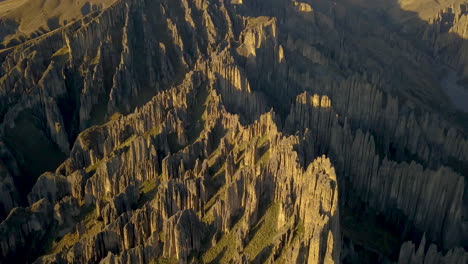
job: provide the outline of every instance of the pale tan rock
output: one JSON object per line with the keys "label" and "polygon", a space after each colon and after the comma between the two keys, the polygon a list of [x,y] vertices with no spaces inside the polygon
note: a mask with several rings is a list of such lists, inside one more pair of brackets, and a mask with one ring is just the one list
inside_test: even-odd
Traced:
{"label": "pale tan rock", "polygon": [[[289,1],[160,1],[123,0],[97,14],[35,41],[1,53],[0,104],[0,135],[16,125],[16,118],[25,111],[33,111],[42,122],[41,131],[69,157],[53,174],[42,174],[28,197],[32,208],[16,208],[0,226],[4,235],[0,260],[14,261],[13,253],[27,245],[26,236],[35,230],[56,226],[60,231],[49,238],[39,231],[38,240],[54,239],[59,242],[64,234],[72,235],[72,243],[38,259],[36,263],[146,263],[172,257],[180,263],[194,262],[199,258],[205,262],[249,263],[254,262],[337,263],[343,254],[340,214],[341,206],[358,203],[379,213],[394,227],[400,224],[426,232],[429,251],[406,244],[399,250],[403,263],[465,260],[459,248],[464,238],[465,185],[463,165],[468,159],[468,141],[463,129],[443,114],[445,103],[431,79],[435,71],[425,69],[440,60],[430,56],[408,39],[377,21],[370,23],[367,17],[348,12],[342,3],[317,2],[316,11],[309,4]],[[442,12],[440,18],[427,28],[423,39],[430,40],[446,62],[462,67],[464,44],[449,38],[441,30],[447,19]],[[1,153],[0,171],[1,203],[8,212],[17,204],[13,179],[19,176],[9,156],[19,159],[21,153],[9,149]],[[36,219],[42,212],[34,202],[45,203],[53,203],[45,209],[56,218],[46,220]],[[465,13],[460,6],[458,19],[450,31],[462,34]],[[20,215],[25,229],[5,227]],[[73,102],[73,118],[63,113],[63,104]],[[450,252],[444,256],[437,251],[434,242]]]}

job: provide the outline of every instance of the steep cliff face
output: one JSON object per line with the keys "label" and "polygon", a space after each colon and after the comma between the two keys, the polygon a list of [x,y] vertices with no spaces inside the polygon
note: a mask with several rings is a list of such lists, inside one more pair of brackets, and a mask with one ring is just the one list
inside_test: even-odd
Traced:
{"label": "steep cliff face", "polygon": [[468,38],[468,5],[466,1],[456,0],[450,0],[437,3],[429,3],[426,1],[402,3],[402,8],[418,14],[428,26],[423,27],[414,23],[409,23],[405,26],[405,30],[414,33],[425,41],[435,56],[441,58],[443,62],[456,69],[461,80],[466,85],[468,70],[466,62],[467,58],[466,42]]}
{"label": "steep cliff face", "polygon": [[405,242],[402,246],[399,257],[398,263],[458,263],[466,263],[468,260],[468,256],[467,252],[460,248],[456,248],[452,249],[445,254],[441,254],[441,253],[437,251],[437,247],[433,244],[429,245],[429,249],[427,250],[425,249],[426,245],[425,237],[424,235],[418,248],[415,248],[415,245],[411,242]]}
{"label": "steep cliff face", "polygon": [[[459,76],[464,75],[464,6],[440,13],[430,24],[413,24],[404,29],[396,28],[396,14],[378,9],[378,2],[366,7],[365,1],[302,1],[275,0],[267,5],[262,1],[121,0],[42,36],[1,51],[0,110],[0,263],[31,263],[368,263],[385,262],[408,263],[465,263],[467,258],[467,200],[468,140],[464,114],[458,112],[444,92],[439,80],[441,63],[459,69]],[[445,21],[447,12],[457,13],[451,24]],[[451,31],[453,40],[443,40]]]}
{"label": "steep cliff face", "polygon": [[[217,36],[207,31],[212,19],[221,24],[224,18],[220,10],[214,8],[211,16],[199,6],[190,13],[188,3],[179,8],[172,8],[167,4],[159,3],[145,3],[137,1],[124,2],[120,1],[98,14],[91,15],[60,29],[6,51],[3,54],[0,85],[0,119],[2,123],[0,130],[7,146],[15,157],[26,187],[20,190],[20,196],[25,196],[40,173],[56,168],[69,153],[78,133],[91,125],[101,124],[110,118],[116,112],[129,113],[137,106],[141,106],[159,91],[179,82],[188,70],[194,66],[198,58],[204,57],[228,32],[220,28]],[[190,25],[177,27],[178,21],[191,21]],[[36,158],[41,152],[45,154],[42,159]],[[32,142],[23,139],[26,137],[35,138]],[[146,8],[147,13],[139,11]]]}
{"label": "steep cliff face", "polygon": [[80,1],[66,0],[62,1],[46,0],[42,1],[20,0],[5,0],[0,2],[0,18],[2,16],[0,36],[0,48],[10,48],[47,33],[92,13],[98,13],[116,1],[114,0],[98,0]]}
{"label": "steep cliff face", "polygon": [[[45,230],[51,229],[53,243],[46,250],[47,255],[38,259],[37,263],[64,262],[97,262],[101,261],[126,262],[129,258],[147,262],[159,259],[175,259],[182,263],[198,258],[206,262],[217,261],[262,261],[278,259],[295,259],[299,262],[338,262],[340,254],[340,233],[338,203],[338,186],[335,172],[328,158],[319,157],[305,167],[300,164],[298,156],[292,147],[300,142],[297,137],[285,137],[278,131],[273,113],[264,114],[252,125],[244,126],[239,123],[238,117],[226,112],[216,91],[214,81],[205,78],[202,70],[189,74],[182,84],[159,94],[146,105],[127,117],[121,117],[99,128],[91,128],[80,135],[70,157],[58,171],[66,175],[42,175],[29,196],[31,204],[41,196],[55,204],[56,223],[42,223],[41,228]],[[20,241],[13,244],[5,242],[5,253],[14,251],[13,245],[21,246]],[[98,139],[105,138],[102,144],[89,144],[86,139]],[[45,234],[36,234],[37,239],[45,239]],[[199,118],[188,119],[197,114]]]}

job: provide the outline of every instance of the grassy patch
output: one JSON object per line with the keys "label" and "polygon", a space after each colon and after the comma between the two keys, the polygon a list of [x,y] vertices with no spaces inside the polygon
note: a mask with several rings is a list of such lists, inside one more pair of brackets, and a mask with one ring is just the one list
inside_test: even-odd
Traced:
{"label": "grassy patch", "polygon": [[268,142],[269,141],[269,137],[266,135],[264,135],[258,139],[257,143],[257,147],[261,147],[265,146]]}
{"label": "grassy patch", "polygon": [[268,136],[266,136],[264,135],[257,140],[257,146],[256,144],[257,149],[260,153],[260,157],[256,162],[256,164],[265,165],[268,161],[270,158],[270,154],[268,146],[268,140],[269,142]]}
{"label": "grassy patch", "polygon": [[177,258],[174,257],[170,258],[165,258],[161,257],[159,258],[154,262],[151,263],[160,264],[177,264],[179,263],[177,259]]}
{"label": "grassy patch", "polygon": [[294,235],[292,241],[288,246],[284,247],[281,249],[281,253],[278,255],[281,256],[272,263],[289,263],[287,256],[285,253],[286,252],[291,248],[291,246],[295,244],[297,240],[302,241],[305,231],[305,227],[303,222],[300,220],[296,225],[294,228]]}
{"label": "grassy patch", "polygon": [[274,242],[274,238],[277,233],[277,225],[279,210],[279,204],[273,203],[267,210],[265,214],[259,222],[256,227],[252,228],[256,231],[246,247],[244,252],[248,256],[250,260],[254,260],[257,255],[265,248],[270,245]]}
{"label": "grassy patch", "polygon": [[225,175],[222,174],[225,172],[226,167],[226,163],[224,162],[219,168],[213,176],[212,179],[215,183],[219,183],[220,182],[224,183],[224,178],[220,178]]}
{"label": "grassy patch", "polygon": [[100,54],[96,55],[90,63],[92,65],[97,65],[101,59],[102,58],[98,55]]}
{"label": "grassy patch", "polygon": [[227,187],[227,185],[223,185],[213,197],[206,203],[204,207],[206,215],[205,216],[205,217],[209,214],[212,207],[221,195],[222,194],[226,191]]}
{"label": "grassy patch", "polygon": [[257,161],[257,164],[263,165],[267,164],[267,163],[270,158],[270,154],[268,149],[267,151],[265,151]]}
{"label": "grassy patch", "polygon": [[118,146],[116,147],[114,151],[117,150],[119,150],[126,147],[130,146],[130,145],[137,137],[137,135],[135,134],[133,134],[129,137],[123,142]]}
{"label": "grassy patch", "polygon": [[143,136],[146,138],[147,138],[151,136],[156,136],[160,134],[161,132],[161,128],[160,126],[156,126],[154,127],[150,130],[145,132]]}
{"label": "grassy patch", "polygon": [[143,182],[140,187],[140,191],[144,194],[148,194],[149,193],[156,188],[156,180],[149,180],[144,182]]}
{"label": "grassy patch", "polygon": [[[96,210],[95,206],[91,206],[82,209],[80,213],[74,220],[78,223],[83,222],[86,227],[86,231],[82,237],[86,236],[90,236],[98,233],[101,229],[101,224],[95,220],[96,218]],[[47,246],[45,252],[47,254],[52,254],[57,253],[66,249],[70,248],[78,242],[81,238],[77,232],[68,232],[67,234],[60,238],[54,240],[52,239]]]}
{"label": "grassy patch", "polygon": [[[219,188],[217,192],[210,199],[204,206],[205,214],[203,221],[207,222],[211,222],[212,218],[211,208],[220,197],[226,190],[227,186],[224,181],[224,175],[226,168],[226,163],[219,164],[220,152],[219,148],[213,151],[208,159],[208,163],[209,167],[212,171],[216,171],[211,178],[211,183],[215,188]],[[270,158],[270,154],[267,148],[268,138],[267,136],[264,136],[260,138],[254,138],[250,143],[257,141],[257,147],[260,148],[260,152],[263,152],[258,160],[256,164],[263,165],[267,163]],[[248,147],[249,142],[243,142],[234,146],[234,150],[241,151]],[[245,154],[241,154],[238,159],[234,161],[237,165],[243,158]]]}
{"label": "grassy patch", "polygon": [[204,223],[208,223],[208,224],[213,222],[214,220],[214,215],[212,210],[208,210],[203,217],[202,220]]}
{"label": "grassy patch", "polygon": [[75,232],[72,232],[68,233],[59,240],[57,241],[59,242],[54,241],[53,240],[52,245],[48,253],[46,254],[52,254],[57,253],[65,249],[70,248],[79,241],[79,235]]}
{"label": "grassy patch", "polygon": [[220,148],[217,148],[216,150],[212,152],[210,156],[208,158],[208,165],[210,168],[214,166],[220,154],[221,153]]}
{"label": "grassy patch", "polygon": [[85,169],[86,173],[91,174],[89,173],[94,173],[101,164],[102,162],[102,160],[101,160],[97,162],[96,162],[93,164],[89,166]]}
{"label": "grassy patch", "polygon": [[[279,204],[272,203],[265,214],[254,229],[256,231],[250,235],[252,238],[245,249],[245,253],[249,256],[250,261],[254,260],[257,255],[265,248],[273,244],[275,236],[278,232],[277,227],[277,223],[279,211]],[[239,220],[230,231],[224,235],[217,244],[206,251],[202,257],[203,263],[225,263],[232,259],[236,249],[235,233],[239,229],[238,225],[242,220]],[[268,146],[269,138],[265,136],[253,138],[250,142],[241,142],[234,146],[234,151],[241,153],[247,148],[249,144],[256,144],[256,148],[260,150],[260,157],[257,161],[257,164],[266,164],[270,157]],[[219,188],[217,191],[204,206],[205,216],[204,214],[203,221],[210,224],[214,219],[212,208],[213,206],[227,190],[228,185],[219,182]],[[213,151],[208,159],[208,164],[211,170],[216,170],[211,179],[212,184],[216,185],[226,168],[225,163],[221,164],[219,159],[220,149]],[[237,164],[243,159],[244,154],[240,154],[234,162]],[[304,227],[297,227],[304,232]]]}
{"label": "grassy patch", "polygon": [[302,221],[298,221],[300,222],[296,225],[295,229],[295,233],[298,237],[302,238],[304,235],[305,231],[305,227],[303,222]]}
{"label": "grassy patch", "polygon": [[236,245],[235,236],[236,231],[239,227],[239,225],[242,220],[242,217],[234,226],[231,231],[225,234],[217,244],[209,249],[203,254],[202,259],[203,263],[211,263],[216,260],[217,261],[217,257],[224,252],[223,256],[219,261],[219,263],[226,263],[231,260],[233,256],[236,249],[235,246]]}
{"label": "grassy patch", "polygon": [[70,51],[68,47],[68,46],[65,45],[65,46],[55,52],[52,56],[52,58],[55,57],[67,55],[71,52]]}
{"label": "grassy patch", "polygon": [[226,167],[224,163],[219,169],[212,177],[210,181],[210,183],[217,191],[204,206],[205,215],[202,220],[208,223],[212,222],[214,220],[211,208],[226,190],[227,189],[227,185],[225,184],[225,180],[224,175]]}
{"label": "grassy patch", "polygon": [[[279,211],[279,204],[273,203],[267,210],[265,214],[254,229],[256,233],[252,234],[252,238],[245,249],[244,253],[252,260],[261,252],[261,250],[272,244],[277,233],[277,222]],[[202,257],[203,263],[209,263],[215,261],[222,263],[226,263],[231,260],[235,252],[237,241],[235,241],[235,235],[243,218],[243,216],[234,226],[231,231],[225,234],[217,244],[206,251]],[[221,255],[223,256],[219,259],[217,258]]]}
{"label": "grassy patch", "polygon": [[140,191],[141,195],[137,205],[137,208],[140,208],[145,204],[154,198],[156,194],[157,190],[157,184],[156,180],[150,180],[143,182],[140,187]]}
{"label": "grassy patch", "polygon": [[161,231],[158,233],[158,235],[159,241],[163,241],[161,242],[165,241],[165,232]]}
{"label": "grassy patch", "polygon": [[111,116],[109,121],[115,121],[119,119],[124,115],[120,114],[122,113],[116,112]]}

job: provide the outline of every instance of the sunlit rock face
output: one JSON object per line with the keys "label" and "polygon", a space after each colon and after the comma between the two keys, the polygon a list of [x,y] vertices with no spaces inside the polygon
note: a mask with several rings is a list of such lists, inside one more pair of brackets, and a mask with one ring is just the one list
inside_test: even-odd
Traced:
{"label": "sunlit rock face", "polygon": [[88,15],[92,16],[113,4],[117,0],[86,0],[82,1],[66,0],[57,1],[53,0],[33,1],[35,0],[4,0],[0,2],[0,17],[3,19],[0,22],[1,29],[0,34],[0,48],[9,48],[34,38],[38,37],[74,21],[79,20]]}
{"label": "sunlit rock face", "polygon": [[[0,52],[0,263],[402,263],[466,263],[468,259],[467,185],[468,167],[468,115],[450,91],[467,88],[466,6],[462,2],[340,0],[334,1],[180,0],[46,1],[41,8],[27,1],[1,1],[0,10],[22,25],[31,22],[23,16],[10,15],[36,8],[51,11],[35,19],[42,21],[51,14],[60,14],[56,28],[46,28],[35,34],[3,27],[7,20],[0,21],[0,38],[13,39]],[[88,6],[90,12],[72,12],[71,6]]]}
{"label": "sunlit rock face", "polygon": [[301,12],[312,12],[313,10],[311,6],[312,5],[306,4],[308,3],[298,2],[294,1],[294,4],[297,10]]}

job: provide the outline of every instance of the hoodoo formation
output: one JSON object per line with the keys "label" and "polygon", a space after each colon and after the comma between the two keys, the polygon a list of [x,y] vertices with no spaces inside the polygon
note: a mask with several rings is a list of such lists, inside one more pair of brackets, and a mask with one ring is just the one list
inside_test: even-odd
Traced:
{"label": "hoodoo formation", "polygon": [[0,0],[0,263],[99,263],[103,264],[164,263],[328,263],[468,264],[468,2],[464,0],[69,0]]}

